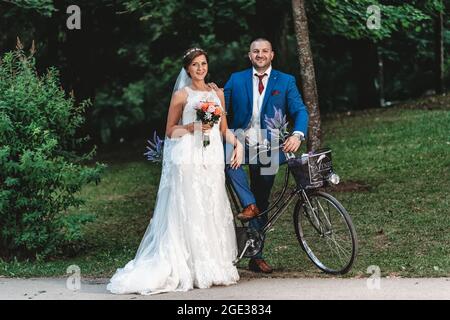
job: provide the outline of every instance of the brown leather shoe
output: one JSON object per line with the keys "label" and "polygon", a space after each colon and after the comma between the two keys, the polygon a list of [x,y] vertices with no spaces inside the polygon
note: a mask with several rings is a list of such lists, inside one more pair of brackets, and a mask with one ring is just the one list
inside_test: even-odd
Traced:
{"label": "brown leather shoe", "polygon": [[255,204],[250,204],[252,205],[247,206],[242,212],[237,215],[237,217],[239,220],[246,221],[251,219],[257,216],[260,212],[258,208],[257,208]]}
{"label": "brown leather shoe", "polygon": [[249,264],[249,269],[254,272],[271,273],[272,273],[273,270],[271,266],[267,264],[267,262],[263,259],[258,259],[254,258],[256,259],[250,259]]}

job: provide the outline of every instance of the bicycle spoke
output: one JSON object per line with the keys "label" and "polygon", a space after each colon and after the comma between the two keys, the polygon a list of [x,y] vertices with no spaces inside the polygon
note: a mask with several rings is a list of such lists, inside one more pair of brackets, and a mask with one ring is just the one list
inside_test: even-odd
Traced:
{"label": "bicycle spoke", "polygon": [[337,242],[334,237],[332,239],[331,237],[329,238],[336,246],[337,251],[339,251],[343,253],[344,253],[345,256],[350,256],[350,252]]}
{"label": "bicycle spoke", "polygon": [[[328,222],[329,229],[333,228],[332,227],[330,220],[327,216],[325,211],[320,203],[321,202],[317,200],[317,203],[320,208],[320,209],[326,220],[326,222]],[[330,212],[330,210],[327,211]]]}
{"label": "bicycle spoke", "polygon": [[341,262],[341,263],[345,263],[345,262],[342,258],[339,252],[338,247],[333,246],[330,244],[330,240],[328,239],[326,239],[326,242],[329,247],[330,247],[331,251],[336,253],[337,256]]}

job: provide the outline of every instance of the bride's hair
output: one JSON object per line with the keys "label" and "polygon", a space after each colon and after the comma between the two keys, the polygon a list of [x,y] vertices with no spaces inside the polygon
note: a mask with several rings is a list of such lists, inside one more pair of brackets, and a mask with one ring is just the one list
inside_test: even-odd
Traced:
{"label": "bride's hair", "polygon": [[191,48],[187,50],[183,56],[183,66],[186,71],[193,60],[199,56],[204,55],[206,59],[207,62],[209,62],[207,52],[200,48]]}

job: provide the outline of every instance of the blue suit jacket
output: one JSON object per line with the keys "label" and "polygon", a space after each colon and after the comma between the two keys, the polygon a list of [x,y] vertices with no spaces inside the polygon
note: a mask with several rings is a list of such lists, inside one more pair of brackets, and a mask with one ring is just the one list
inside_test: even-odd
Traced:
{"label": "blue suit jacket", "polygon": [[[281,110],[282,114],[288,114],[293,118],[294,122],[293,131],[300,131],[307,135],[308,121],[308,113],[296,85],[294,77],[276,70],[272,69],[266,90],[261,110],[261,128],[265,130],[266,126],[263,116],[274,117],[274,107]],[[250,122],[252,116],[253,106],[253,95],[252,68],[239,72],[233,73],[224,88],[225,101],[227,112],[233,115],[228,126],[232,129],[246,129]]]}
{"label": "blue suit jacket", "polygon": [[[296,85],[295,78],[291,75],[272,69],[267,85],[263,102],[261,109],[261,129],[266,129],[265,116],[270,117],[274,117],[274,107],[282,112],[283,115],[288,114],[294,120],[293,131],[301,131],[307,137],[308,122],[309,116]],[[253,88],[252,75],[253,69],[251,68],[246,70],[234,73],[231,76],[224,88],[225,101],[227,113],[231,115],[228,125],[232,129],[246,129],[251,121],[253,106]],[[284,154],[281,152],[281,162],[284,162]]]}

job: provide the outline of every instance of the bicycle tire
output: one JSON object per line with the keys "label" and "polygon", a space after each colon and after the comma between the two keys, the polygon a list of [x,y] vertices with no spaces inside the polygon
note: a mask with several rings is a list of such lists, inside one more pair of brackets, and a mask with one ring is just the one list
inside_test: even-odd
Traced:
{"label": "bicycle tire", "polygon": [[[299,199],[296,204],[293,215],[295,232],[300,245],[312,262],[320,269],[326,273],[333,274],[345,274],[350,270],[356,258],[358,248],[357,235],[352,220],[346,210],[338,200],[329,194],[321,191],[313,191],[307,195],[310,203],[316,203],[323,217],[322,219],[316,213],[316,218],[311,218],[311,212],[311,208],[303,198]],[[332,223],[330,221],[330,215],[324,215],[324,210],[320,203],[317,199],[322,199],[332,206],[342,219],[349,236],[348,240],[345,240],[345,245],[349,246],[350,254],[342,259],[338,252],[347,253],[336,241],[334,235],[337,231],[333,229]],[[329,251],[332,255],[332,250],[333,241],[336,245],[336,250],[340,260],[345,260],[337,267],[326,261],[321,255],[320,244],[318,246],[311,241],[309,237],[305,236],[306,230],[309,226],[312,227],[310,233],[324,239],[330,250]],[[310,213],[304,213],[306,208]],[[325,228],[327,233],[322,232]],[[327,250],[324,250],[325,255]]]}

